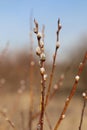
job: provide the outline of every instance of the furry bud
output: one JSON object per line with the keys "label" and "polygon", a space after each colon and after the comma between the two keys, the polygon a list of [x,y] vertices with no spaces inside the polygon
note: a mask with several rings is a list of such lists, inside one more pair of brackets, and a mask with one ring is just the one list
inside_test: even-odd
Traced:
{"label": "furry bud", "polygon": [[40,56],[41,52],[41,50],[39,46],[36,48],[36,54]]}
{"label": "furry bud", "polygon": [[75,77],[76,82],[77,81],[78,82],[80,78],[78,75]]}
{"label": "furry bud", "polygon": [[45,61],[46,59],[46,57],[44,53],[41,53],[40,58],[41,61]]}
{"label": "furry bud", "polygon": [[46,68],[42,67],[40,69],[41,74],[44,74],[45,73],[45,69]]}
{"label": "furry bud", "polygon": [[40,39],[41,37],[41,33],[39,31],[37,34],[37,38]]}

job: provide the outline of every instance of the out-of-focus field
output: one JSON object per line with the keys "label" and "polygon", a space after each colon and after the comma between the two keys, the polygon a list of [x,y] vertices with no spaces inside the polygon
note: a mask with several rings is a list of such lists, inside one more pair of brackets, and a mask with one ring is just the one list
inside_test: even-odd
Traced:
{"label": "out-of-focus field", "polygon": [[[33,58],[34,56],[33,62],[34,60],[34,65],[32,71],[34,72],[31,72],[30,61],[31,63],[31,55],[29,50],[29,52],[25,50],[21,50],[21,51],[13,53],[5,52],[0,54],[0,87],[2,92],[16,92],[20,86],[22,81],[26,82],[25,83],[26,89],[29,90],[31,73],[33,73],[33,83],[32,83],[36,92],[39,88],[38,86],[40,86],[40,80],[39,65],[38,60],[35,54],[35,52],[33,52]],[[64,74],[65,78],[64,77],[63,85],[61,89],[65,92],[67,92],[69,88],[70,90],[73,83],[78,70],[79,64],[83,59],[85,52],[86,48],[84,51],[84,48],[82,52],[82,50],[80,51],[79,49],[78,54],[74,49],[74,53],[64,61],[62,62],[58,62],[58,56],[56,64],[54,76],[53,81],[53,85],[52,83],[53,87],[55,83],[58,82],[59,79],[61,74]],[[82,90],[81,92],[86,89],[87,79],[87,67],[86,67],[85,67],[82,74],[80,78],[79,88],[77,89]],[[46,59],[46,71],[48,75],[47,85],[49,81],[49,77],[52,65],[52,56],[50,57],[51,61],[49,63],[49,58]],[[38,76],[35,75],[37,74]],[[85,65],[87,66],[87,64]]]}
{"label": "out-of-focus field", "polygon": [[[30,95],[29,95],[31,83],[34,94],[34,101],[33,114],[37,113],[39,111],[40,107],[39,105],[40,101],[40,81],[41,79],[39,69],[38,61],[35,55],[33,53],[33,60],[32,64],[34,62],[32,70],[31,69],[31,54],[27,51],[23,51],[23,50],[16,54],[17,53],[11,55],[11,53],[5,54],[5,51],[0,57],[0,130],[13,130],[14,128],[13,129],[9,123],[8,124],[8,119],[10,119],[15,125],[15,130],[28,130],[29,128],[28,123],[29,125],[29,109]],[[62,74],[64,74],[64,78],[62,86],[59,89],[56,93],[52,100],[49,104],[47,108],[47,110],[48,118],[53,129],[54,127],[56,122],[59,117],[60,114],[64,105],[64,103],[66,99],[69,94],[74,82],[76,74],[77,74],[79,64],[82,60],[84,55],[84,53],[73,53],[75,54],[71,56],[69,60],[62,62],[56,62],[56,66],[54,75],[53,80],[51,93],[53,90],[53,88],[55,84],[59,81],[61,73]],[[78,129],[79,125],[82,108],[83,104],[82,94],[86,89],[87,91],[87,63],[82,74],[80,78],[80,81],[78,85],[76,93],[71,102],[68,108],[65,119],[64,119],[59,128],[59,130],[66,130],[70,129],[71,130]],[[46,85],[46,91],[48,85],[49,79],[52,63],[50,62],[46,62],[46,71],[48,75],[48,77]],[[85,109],[85,112],[84,119],[82,127],[83,130],[87,130],[87,109]],[[38,122],[38,118],[36,118],[33,122],[33,129],[31,130],[35,130]],[[45,116],[44,130],[49,130],[49,129]],[[20,91],[23,90],[23,93]],[[5,113],[6,115],[2,114]]]}
{"label": "out-of-focus field", "polygon": [[[23,129],[23,126],[25,130],[29,129],[28,128],[29,109],[29,94],[26,92],[21,95],[17,94],[9,94],[1,95],[0,98],[0,109],[3,109],[1,110],[6,111],[7,115],[15,124],[16,130]],[[71,130],[78,129],[79,124],[80,120],[81,113],[83,104],[83,101],[81,97],[74,96],[74,97],[71,102],[67,111],[65,119],[63,121],[60,126],[59,130],[65,130],[69,129]],[[53,128],[61,112],[64,105],[64,101],[66,100],[67,95],[64,96],[61,92],[60,96],[56,96],[55,99],[54,97],[47,108],[47,112],[49,119],[50,122],[52,126]],[[11,128],[11,127],[1,114],[0,117],[0,129],[3,130],[8,130],[8,129],[12,130],[14,128]],[[34,107],[34,113],[39,110],[39,97],[35,96],[34,99],[35,102]],[[85,109],[84,121],[82,127],[83,130],[86,130],[87,128],[87,109]],[[33,122],[33,129],[35,129],[37,125],[37,117]],[[45,119],[45,130],[49,129],[46,119],[46,116]]]}

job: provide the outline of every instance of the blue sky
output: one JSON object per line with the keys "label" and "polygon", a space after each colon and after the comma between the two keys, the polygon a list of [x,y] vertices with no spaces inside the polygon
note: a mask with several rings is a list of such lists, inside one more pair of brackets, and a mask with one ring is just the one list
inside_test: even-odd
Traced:
{"label": "blue sky", "polygon": [[[49,52],[52,52],[54,49],[56,40],[56,36],[57,22],[58,17],[60,17],[62,26],[63,27],[61,32],[60,35],[61,48],[60,51],[62,53],[66,53],[65,50],[69,50],[76,39],[79,39],[82,33],[86,33],[87,31],[87,1],[85,0],[42,0],[1,0],[0,3],[0,46],[2,49],[9,40],[10,44],[10,47],[13,48],[27,47],[29,43],[29,19],[31,12],[32,9],[33,11],[33,18],[35,17],[39,23],[41,30],[42,25],[45,24],[45,36],[46,34],[45,41],[46,47]],[[35,41],[35,46],[36,44],[36,39]],[[35,35],[34,38],[35,40]]]}

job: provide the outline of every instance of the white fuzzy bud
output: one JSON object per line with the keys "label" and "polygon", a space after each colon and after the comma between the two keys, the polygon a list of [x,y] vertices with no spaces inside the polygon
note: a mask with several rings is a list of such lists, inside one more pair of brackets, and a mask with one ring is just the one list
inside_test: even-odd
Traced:
{"label": "white fuzzy bud", "polygon": [[62,119],[66,118],[65,117],[65,115],[62,115]]}
{"label": "white fuzzy bud", "polygon": [[87,100],[87,91],[85,92],[82,93],[83,98]]}
{"label": "white fuzzy bud", "polygon": [[46,68],[42,67],[40,69],[41,74],[44,74],[45,73],[45,69]]}
{"label": "white fuzzy bud", "polygon": [[30,65],[33,66],[35,65],[35,62],[33,61],[31,61]]}
{"label": "white fuzzy bud", "polygon": [[58,90],[58,85],[56,83],[53,88],[56,90]]}
{"label": "white fuzzy bud", "polygon": [[44,53],[41,53],[40,58],[41,61],[45,61],[46,59],[46,57]]}
{"label": "white fuzzy bud", "polygon": [[39,61],[39,65],[41,68],[41,61]]}
{"label": "white fuzzy bud", "polygon": [[86,97],[86,93],[84,91],[82,94],[83,97]]}
{"label": "white fuzzy bud", "polygon": [[67,103],[69,100],[69,98],[67,98],[66,101]]}
{"label": "white fuzzy bud", "polygon": [[47,78],[47,74],[44,74],[44,80],[46,81]]}
{"label": "white fuzzy bud", "polygon": [[44,42],[42,41],[40,41],[40,47],[43,48],[44,46]]}
{"label": "white fuzzy bud", "polygon": [[38,32],[37,37],[39,40],[41,38],[41,34],[42,33]]}
{"label": "white fuzzy bud", "polygon": [[60,46],[60,44],[57,40],[56,46],[57,50]]}
{"label": "white fuzzy bud", "polygon": [[78,75],[75,77],[76,82],[77,81],[78,82],[80,78]]}
{"label": "white fuzzy bud", "polygon": [[39,55],[41,54],[41,50],[39,46],[36,48],[36,54]]}
{"label": "white fuzzy bud", "polygon": [[79,67],[80,69],[83,65],[82,61],[79,65]]}

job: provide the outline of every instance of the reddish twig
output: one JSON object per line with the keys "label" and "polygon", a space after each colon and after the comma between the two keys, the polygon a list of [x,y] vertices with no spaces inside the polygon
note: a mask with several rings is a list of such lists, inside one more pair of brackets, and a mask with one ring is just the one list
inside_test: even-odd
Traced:
{"label": "reddish twig", "polygon": [[[63,83],[64,78],[64,74],[62,74],[59,79],[59,80],[54,86],[54,90],[50,96],[48,104],[49,104],[49,103],[53,98],[58,89],[60,88]],[[39,116],[40,112],[38,112],[32,116],[32,120],[33,120]]]}
{"label": "reddish twig", "polygon": [[75,76],[75,81],[73,85],[72,89],[67,99],[66,100],[64,107],[58,121],[57,122],[54,128],[54,130],[57,130],[62,120],[64,119],[66,111],[71,100],[76,90],[80,76],[82,72],[87,59],[87,53],[86,51],[82,64],[81,62],[79,68],[76,78]]}
{"label": "reddish twig", "polygon": [[49,118],[47,113],[45,111],[45,115],[48,125],[50,130],[52,130],[52,128]]}
{"label": "reddish twig", "polygon": [[39,63],[40,67],[41,81],[41,100],[40,104],[41,108],[40,113],[39,124],[38,122],[37,130],[43,130],[44,116],[44,101],[45,97],[44,99],[45,95],[45,83],[47,75],[46,76],[44,64],[46,59],[44,51],[44,43],[45,42],[41,41],[42,36],[41,35],[38,31],[38,24],[34,18],[35,27],[34,30],[35,34],[36,32],[38,43],[38,47],[36,49],[36,53],[39,57],[40,59]]}
{"label": "reddish twig", "polygon": [[13,122],[9,119],[5,112],[0,110],[0,112],[3,116],[5,119],[14,130],[15,130],[15,126]]}
{"label": "reddish twig", "polygon": [[61,29],[60,20],[59,18],[58,20],[58,29],[56,35],[57,33],[57,38],[55,52],[53,58],[52,70],[51,71],[49,83],[47,91],[45,103],[45,108],[47,106],[49,97],[52,84],[53,76],[55,68],[56,57],[57,55],[57,51],[59,47],[59,33]]}
{"label": "reddish twig", "polygon": [[57,91],[58,89],[59,91],[59,88],[63,85],[64,75],[65,74],[61,74],[61,75],[58,82],[54,85],[54,90],[50,96],[50,100],[49,101],[52,99]]}
{"label": "reddish twig", "polygon": [[81,114],[80,125],[79,126],[79,130],[81,130],[83,121],[84,114],[86,105],[87,97],[87,90],[85,94],[84,92],[82,96],[83,96],[84,103],[83,101],[83,106]]}

